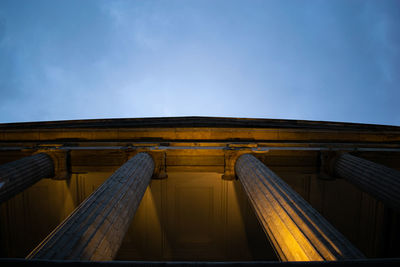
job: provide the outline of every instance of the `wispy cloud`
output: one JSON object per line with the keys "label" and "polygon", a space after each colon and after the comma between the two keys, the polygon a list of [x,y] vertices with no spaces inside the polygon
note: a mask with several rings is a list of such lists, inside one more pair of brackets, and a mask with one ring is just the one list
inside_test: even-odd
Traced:
{"label": "wispy cloud", "polygon": [[400,3],[396,1],[309,1],[305,2],[281,1],[148,1],[31,1],[18,2],[3,0],[0,4],[0,122],[111,117],[130,117],[194,115],[285,118],[365,122],[370,123],[400,124],[399,109],[396,99],[400,97],[399,85],[400,27]]}

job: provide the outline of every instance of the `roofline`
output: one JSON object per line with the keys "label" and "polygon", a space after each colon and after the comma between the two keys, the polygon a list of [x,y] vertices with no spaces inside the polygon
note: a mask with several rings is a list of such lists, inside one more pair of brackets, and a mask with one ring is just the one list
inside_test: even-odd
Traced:
{"label": "roofline", "polygon": [[400,132],[400,126],[341,122],[319,121],[282,119],[250,118],[218,117],[188,116],[186,117],[158,117],[136,118],[89,119],[79,120],[42,121],[38,122],[6,123],[0,123],[0,130],[25,129],[60,129],[65,128],[72,129],[83,128],[87,129],[122,128],[195,128],[199,127],[220,128],[282,128],[324,130],[364,131],[391,131]]}

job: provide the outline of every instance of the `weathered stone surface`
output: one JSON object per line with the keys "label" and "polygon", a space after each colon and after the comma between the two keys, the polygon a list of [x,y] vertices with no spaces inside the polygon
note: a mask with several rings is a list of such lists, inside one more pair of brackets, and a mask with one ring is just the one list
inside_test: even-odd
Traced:
{"label": "weathered stone surface", "polygon": [[30,156],[11,162],[5,164],[0,166],[0,203],[12,197],[18,193],[29,187],[41,179],[47,177],[52,177],[54,174],[54,166],[51,157],[44,153],[40,153]]}
{"label": "weathered stone surface", "polygon": [[286,261],[310,261],[333,260],[363,258],[362,253],[356,248],[309,204],[287,184],[260,161],[250,154],[246,154],[239,157],[234,168],[247,194],[251,204],[263,228],[276,250],[281,260]]}
{"label": "weathered stone surface", "polygon": [[357,157],[347,153],[343,153],[337,157],[334,166],[334,170],[337,175],[345,179],[359,187],[359,188],[375,197],[394,209],[400,210],[400,172],[382,165]]}
{"label": "weathered stone surface", "polygon": [[63,222],[35,249],[26,257],[30,259],[59,259],[82,260],[111,260],[115,257],[138,206],[151,179],[154,169],[154,163],[151,156],[145,153],[140,153],[129,160],[107,179],[105,183],[101,186],[91,195]]}

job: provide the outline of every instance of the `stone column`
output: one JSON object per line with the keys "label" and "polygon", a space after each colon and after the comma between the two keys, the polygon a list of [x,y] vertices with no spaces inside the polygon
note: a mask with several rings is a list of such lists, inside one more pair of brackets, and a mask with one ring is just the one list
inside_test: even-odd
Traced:
{"label": "stone column", "polygon": [[30,156],[11,162],[4,164],[0,166],[0,203],[12,197],[18,193],[29,187],[38,181],[43,178],[51,178],[54,174],[54,167],[52,159],[50,156],[44,153],[39,153],[34,155]]}
{"label": "stone column", "polygon": [[369,193],[389,206],[400,211],[400,172],[382,165],[354,156],[347,153],[343,153],[338,156],[334,162],[334,170],[335,174],[347,180],[355,185],[365,192]]}
{"label": "stone column", "polygon": [[350,259],[363,258],[362,253],[356,248],[309,204],[287,184],[260,161],[250,154],[246,154],[239,157],[236,163],[235,168],[238,177],[241,182],[259,221],[269,238],[282,261],[316,261]]}
{"label": "stone column", "polygon": [[130,159],[108,178],[105,183],[94,192],[63,222],[36,248],[26,257],[29,259],[47,259],[70,260],[94,260],[98,261],[107,260],[112,260],[115,256],[129,227],[138,206],[151,179],[154,169],[154,163],[152,157],[146,153],[140,153]]}

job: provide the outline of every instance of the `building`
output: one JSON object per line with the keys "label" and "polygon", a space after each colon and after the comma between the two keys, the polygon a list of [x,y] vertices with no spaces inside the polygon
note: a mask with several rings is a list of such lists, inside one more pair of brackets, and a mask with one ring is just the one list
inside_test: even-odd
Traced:
{"label": "building", "polygon": [[[338,260],[366,262],[374,258],[387,263],[398,263],[399,252],[400,164],[400,127],[362,124],[286,120],[192,117],[175,118],[113,119],[0,124],[0,139],[1,261],[6,262],[14,258],[68,260],[102,260],[145,261],[241,261],[321,261]],[[22,260],[26,265],[34,261]]]}

